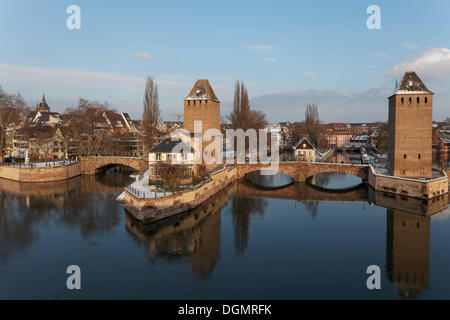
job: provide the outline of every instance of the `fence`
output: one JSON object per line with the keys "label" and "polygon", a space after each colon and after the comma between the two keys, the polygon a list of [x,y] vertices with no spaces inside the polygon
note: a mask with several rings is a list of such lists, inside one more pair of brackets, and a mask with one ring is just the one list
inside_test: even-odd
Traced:
{"label": "fence", "polygon": [[72,165],[80,162],[77,160],[63,160],[65,161],[48,162],[28,163],[29,164],[21,163],[4,163],[0,164],[0,166],[10,167],[19,168],[39,168],[54,167],[58,167]]}

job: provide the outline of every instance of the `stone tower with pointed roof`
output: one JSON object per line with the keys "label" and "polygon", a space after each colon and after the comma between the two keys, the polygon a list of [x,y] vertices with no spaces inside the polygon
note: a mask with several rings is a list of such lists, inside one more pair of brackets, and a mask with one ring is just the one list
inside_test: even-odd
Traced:
{"label": "stone tower with pointed roof", "polygon": [[42,101],[37,105],[36,110],[36,111],[43,112],[50,112],[50,108],[46,102],[45,94],[43,94],[42,99]]}
{"label": "stone tower with pointed roof", "polygon": [[194,121],[202,121],[202,134],[209,129],[216,129],[220,130],[220,102],[216,96],[208,80],[206,79],[199,79],[195,84],[188,95],[184,100],[184,129],[188,130],[189,132],[194,133]]}
{"label": "stone tower with pointed roof", "polygon": [[395,90],[393,95],[389,97],[388,146],[389,150],[388,163],[390,174],[395,176],[407,178],[432,178],[432,116],[433,94],[420,79],[415,72],[406,72],[400,84],[396,86]]}

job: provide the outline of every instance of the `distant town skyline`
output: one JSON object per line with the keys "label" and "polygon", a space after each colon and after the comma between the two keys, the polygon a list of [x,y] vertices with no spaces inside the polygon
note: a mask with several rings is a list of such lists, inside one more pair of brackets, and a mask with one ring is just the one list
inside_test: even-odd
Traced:
{"label": "distant town skyline", "polygon": [[[234,81],[243,80],[248,88],[252,108],[265,112],[269,122],[303,121],[306,104],[318,104],[321,121],[327,122],[370,122],[387,120],[387,100],[404,71],[414,70],[435,94],[433,119],[440,121],[449,116],[450,102],[448,91],[450,87],[450,23],[446,16],[450,9],[448,1],[413,3],[406,1],[350,1],[342,2],[320,1],[313,2],[283,1],[276,4],[268,1],[246,2],[229,1],[225,3],[202,1],[169,3],[127,2],[51,1],[28,2],[5,0],[0,5],[0,33],[4,50],[0,50],[0,86],[9,93],[20,92],[31,107],[45,94],[52,111],[63,112],[68,107],[75,107],[80,97],[92,100],[107,101],[120,112],[128,112],[132,118],[141,118],[145,78],[152,75],[158,83],[162,119],[177,121],[173,114],[183,113],[183,100],[197,79],[208,79],[221,102],[222,118],[232,109]],[[73,3],[81,7],[81,30],[69,30],[66,26],[66,8]],[[381,30],[368,30],[366,8],[373,3],[381,8]]]}

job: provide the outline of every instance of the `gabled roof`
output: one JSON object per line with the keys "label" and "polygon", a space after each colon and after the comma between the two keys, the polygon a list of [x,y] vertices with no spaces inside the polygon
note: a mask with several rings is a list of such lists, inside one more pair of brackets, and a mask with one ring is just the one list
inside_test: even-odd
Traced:
{"label": "gabled roof", "polygon": [[187,97],[186,96],[185,100],[213,100],[219,102],[220,102],[216,96],[208,80],[206,79],[199,79],[201,80],[197,80]]}
{"label": "gabled roof", "polygon": [[304,142],[305,142],[311,147],[309,148],[315,149],[314,144],[307,138],[302,138],[297,141],[297,142],[293,147],[293,149],[298,149],[296,148]]}
{"label": "gabled roof", "polygon": [[149,153],[172,153],[175,148],[175,147],[180,148],[179,152],[182,153],[193,153],[194,151],[195,150],[183,142],[179,139],[177,139],[167,138],[160,143],[156,146],[149,150]]}
{"label": "gabled roof", "polygon": [[403,77],[402,81],[401,81],[399,86],[398,82],[394,91],[394,94],[430,94],[432,93],[425,85],[415,72],[410,71],[412,72],[406,72]]}

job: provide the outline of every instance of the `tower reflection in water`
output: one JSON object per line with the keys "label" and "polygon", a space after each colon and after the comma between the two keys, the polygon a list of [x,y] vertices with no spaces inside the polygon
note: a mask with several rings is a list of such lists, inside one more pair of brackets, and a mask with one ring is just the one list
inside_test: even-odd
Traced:
{"label": "tower reflection in water", "polygon": [[427,201],[379,192],[374,191],[370,189],[368,201],[387,208],[386,259],[388,277],[395,287],[400,297],[409,298],[414,298],[423,290],[428,288],[429,284],[430,231],[431,223],[431,216],[442,211],[447,208],[448,198],[448,194]]}

